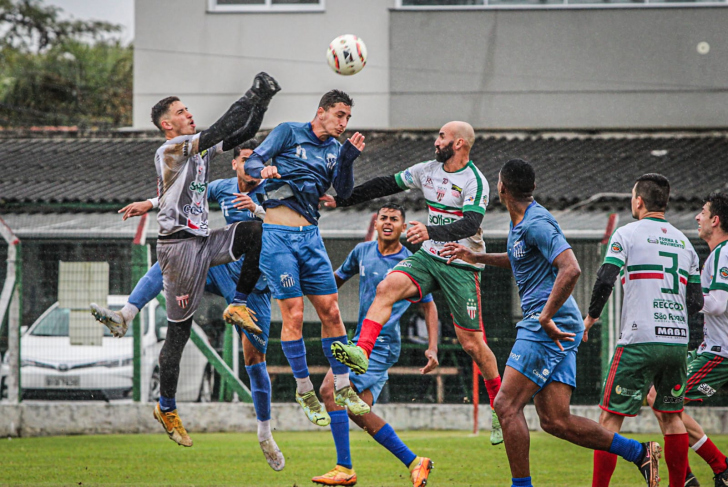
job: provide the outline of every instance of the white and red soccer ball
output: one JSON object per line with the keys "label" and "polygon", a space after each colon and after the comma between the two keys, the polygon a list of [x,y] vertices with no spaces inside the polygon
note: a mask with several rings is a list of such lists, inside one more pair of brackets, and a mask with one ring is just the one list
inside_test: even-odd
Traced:
{"label": "white and red soccer ball", "polygon": [[363,40],[350,34],[337,37],[331,42],[327,51],[327,61],[332,70],[341,75],[352,75],[357,73],[363,69],[366,64],[367,56],[367,50]]}

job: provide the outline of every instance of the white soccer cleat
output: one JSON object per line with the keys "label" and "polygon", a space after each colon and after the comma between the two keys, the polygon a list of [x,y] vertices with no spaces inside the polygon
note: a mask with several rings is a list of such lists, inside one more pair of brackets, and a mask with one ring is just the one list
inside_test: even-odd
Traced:
{"label": "white soccer cleat", "polygon": [[283,455],[272,436],[264,440],[259,442],[261,448],[270,467],[276,471],[281,471],[285,465],[285,459]]}
{"label": "white soccer cleat", "polygon": [[95,303],[90,303],[91,312],[95,319],[106,326],[114,337],[119,338],[123,337],[126,333],[128,329],[128,325],[121,314],[117,312],[101,306]]}

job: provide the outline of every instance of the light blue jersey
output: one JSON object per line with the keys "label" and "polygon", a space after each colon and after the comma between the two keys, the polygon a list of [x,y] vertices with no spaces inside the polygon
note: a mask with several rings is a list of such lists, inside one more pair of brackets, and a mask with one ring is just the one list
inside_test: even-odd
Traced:
{"label": "light blue jersey", "polygon": [[293,209],[306,218],[312,225],[316,225],[320,215],[318,209],[319,199],[333,185],[339,195],[344,185],[350,191],[353,186],[353,173],[348,172],[339,176],[339,158],[342,145],[332,136],[322,142],[313,132],[311,123],[299,123],[287,122],[277,126],[256,149],[245,165],[246,172],[253,177],[258,177],[265,161],[271,158],[282,178],[268,180],[266,188],[269,197],[264,207],[269,208],[284,205]]}
{"label": "light blue jersey", "polygon": [[[377,286],[399,262],[413,254],[404,246],[397,254],[387,255],[382,255],[379,250],[377,240],[358,244],[351,252],[345,261],[334,273],[343,280],[347,280],[358,273],[360,277],[359,284],[359,318],[354,341],[358,341],[363,321],[375,297]],[[386,361],[393,364],[398,360],[401,347],[401,335],[399,319],[412,303],[406,300],[401,300],[393,305],[391,317],[383,327],[372,353],[378,355],[386,357]],[[432,301],[432,296],[428,294],[419,302],[426,303]]]}
{"label": "light blue jersey", "polygon": [[[533,332],[541,332],[541,327],[538,318],[550,295],[557,275],[557,269],[552,265],[557,256],[571,247],[566,240],[555,218],[543,207],[534,201],[527,208],[523,220],[514,227],[512,223],[508,238],[507,252],[519,291],[523,316],[523,320],[517,324],[517,328],[524,328]],[[569,297],[552,318],[563,331],[577,333],[584,330],[582,316],[573,297]]]}

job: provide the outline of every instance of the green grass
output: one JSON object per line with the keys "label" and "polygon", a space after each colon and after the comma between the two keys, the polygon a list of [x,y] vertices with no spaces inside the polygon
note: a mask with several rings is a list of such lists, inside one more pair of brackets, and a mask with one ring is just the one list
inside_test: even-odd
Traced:
{"label": "green grass", "polygon": [[[116,435],[6,439],[0,440],[0,485],[72,485],[77,486],[108,485],[198,486],[209,485],[264,486],[311,486],[310,477],[327,472],[335,464],[335,452],[330,432],[276,433],[275,437],[286,457],[286,468],[276,473],[267,466],[254,434],[192,434],[195,444],[192,448],[180,448],[161,433],[157,435]],[[431,457],[436,465],[430,477],[430,486],[510,486],[510,475],[503,445],[494,448],[489,444],[487,431],[476,437],[457,431],[402,432],[400,436],[417,454]],[[536,486],[591,486],[592,452],[561,441],[542,433],[532,433],[531,460],[532,475]],[[407,468],[363,432],[356,431],[351,436],[353,463],[361,486],[410,486]],[[619,461],[611,486],[644,486],[633,465]],[[691,466],[703,485],[712,485],[712,474],[706,464],[695,454],[690,452]],[[728,446],[728,436],[714,436],[713,441],[725,451]],[[662,469],[663,485],[667,485],[667,471],[663,461]],[[641,435],[635,438],[645,441],[649,437]]]}

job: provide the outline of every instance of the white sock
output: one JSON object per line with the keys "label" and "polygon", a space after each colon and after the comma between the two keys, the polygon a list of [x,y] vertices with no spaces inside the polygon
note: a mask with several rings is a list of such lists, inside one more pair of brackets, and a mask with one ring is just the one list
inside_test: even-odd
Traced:
{"label": "white sock", "polygon": [[336,391],[340,390],[345,387],[350,386],[349,374],[348,372],[344,374],[334,374],[334,383]]}
{"label": "white sock", "polygon": [[130,324],[138,313],[139,313],[139,309],[133,305],[127,302],[119,312],[126,323]]}
{"label": "white sock", "polygon": [[313,390],[314,388],[309,375],[305,378],[301,379],[296,378],[297,386],[297,392],[302,395]]}
{"label": "white sock", "polygon": [[262,421],[258,420],[258,428],[257,432],[259,443],[271,437],[272,436],[270,424],[270,420]]}

